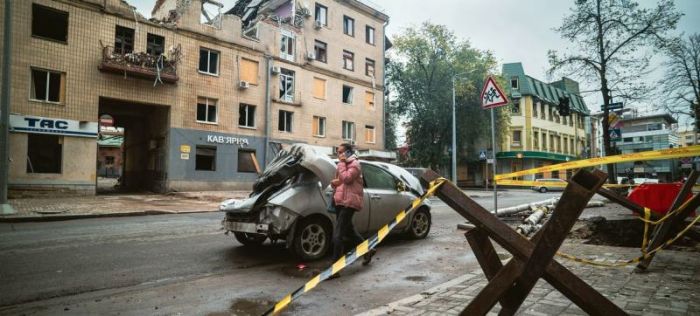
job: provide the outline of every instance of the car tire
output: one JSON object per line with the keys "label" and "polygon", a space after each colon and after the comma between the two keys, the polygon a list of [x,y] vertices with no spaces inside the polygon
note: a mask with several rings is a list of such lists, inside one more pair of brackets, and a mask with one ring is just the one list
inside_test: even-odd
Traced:
{"label": "car tire", "polygon": [[549,190],[545,187],[541,187],[539,190],[540,193],[547,193],[548,191]]}
{"label": "car tire", "polygon": [[426,238],[430,230],[432,221],[430,213],[427,207],[420,207],[413,216],[408,226],[406,234],[409,238],[414,239],[422,239]]}
{"label": "car tire", "polygon": [[249,247],[260,246],[267,238],[267,236],[263,235],[256,234],[252,234],[241,232],[234,232],[234,235],[237,240],[238,241],[245,246],[251,246]]}
{"label": "car tire", "polygon": [[312,261],[317,260],[325,256],[331,244],[332,238],[332,229],[329,223],[319,218],[310,218],[300,221],[295,230],[295,234],[293,244],[294,253],[303,261]]}

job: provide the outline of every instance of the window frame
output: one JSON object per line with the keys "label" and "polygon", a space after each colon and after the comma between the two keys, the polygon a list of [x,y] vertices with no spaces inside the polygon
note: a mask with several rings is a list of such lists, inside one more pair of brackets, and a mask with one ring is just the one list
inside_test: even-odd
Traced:
{"label": "window frame", "polygon": [[[283,29],[280,33],[280,58],[290,61],[294,62],[295,60],[296,51],[295,47],[296,43],[296,36],[291,32]],[[291,52],[289,51],[291,48]]]}
{"label": "window frame", "polygon": [[[217,146],[205,145],[195,145],[195,157],[194,161],[195,165],[195,171],[215,172],[217,168],[217,157],[218,153]],[[199,155],[199,151],[200,147],[202,149],[213,150],[212,167],[211,169],[202,169],[198,168],[198,164],[197,163]]]}
{"label": "window frame", "polygon": [[[342,58],[343,62],[343,69],[351,71],[354,71],[354,58],[355,56],[353,52],[347,50],[343,50],[343,54]],[[349,60],[349,64],[350,68],[347,68],[348,64],[347,60]]]}
{"label": "window frame", "polygon": [[[376,46],[376,30],[374,27],[367,25],[366,26],[365,32],[366,38],[366,43],[373,46]],[[371,37],[370,35],[369,33],[371,33]]]}
{"label": "window frame", "polygon": [[[374,91],[365,90],[365,109],[369,111],[373,111],[376,110],[375,97],[376,96]],[[371,95],[372,99],[368,102],[368,96]]]}
{"label": "window frame", "polygon": [[[28,174],[63,174],[63,165],[65,149],[64,147],[65,137],[61,135],[33,133],[27,133],[27,158],[25,168],[25,172]],[[58,156],[59,160],[56,165],[52,165],[52,167],[58,167],[58,171],[36,171],[34,167],[36,164],[32,162],[32,156],[40,155],[42,150],[46,151],[48,150],[46,144],[49,138],[55,138],[57,146],[61,152],[56,156],[56,152],[49,155],[54,158]],[[36,144],[40,149],[35,150],[40,152],[30,153],[32,146],[32,138],[36,138],[41,139],[40,144]],[[44,154],[43,156],[48,156]]]}
{"label": "window frame", "polygon": [[255,168],[256,162],[253,162],[253,167],[252,171],[241,170],[241,155],[249,154],[253,154],[251,158],[253,160],[257,159],[257,152],[255,149],[249,148],[238,148],[237,151],[237,157],[236,172],[239,173],[256,173],[257,175],[258,171]]}
{"label": "window frame", "polygon": [[[113,52],[116,54],[125,55],[134,52],[136,40],[136,34],[135,29],[116,24],[115,26],[114,47]],[[130,33],[131,37],[130,41],[131,46],[130,51],[126,51],[125,46],[128,38],[122,36],[126,34],[120,34],[120,31]],[[121,41],[119,47],[117,47],[117,40]]]}
{"label": "window frame", "polygon": [[326,137],[327,119],[328,118],[324,117],[315,115],[313,116],[312,135],[315,137],[324,138]]}
{"label": "window frame", "polygon": [[[369,144],[376,144],[376,130],[375,126],[369,125],[365,125],[365,142]],[[368,137],[371,130],[371,140],[368,140]]]}
{"label": "window frame", "polygon": [[[376,78],[375,74],[376,72],[376,64],[374,60],[369,58],[366,58],[365,63],[365,75],[371,77]],[[370,66],[371,65],[372,70],[372,74],[371,76],[369,70]]]}
{"label": "window frame", "polygon": [[[322,25],[327,27],[328,25],[328,8],[320,3],[316,2],[315,4],[314,21],[318,21],[322,22]],[[324,13],[322,17],[322,20],[319,14],[322,10]]]}
{"label": "window frame", "polygon": [[[519,90],[519,77],[517,76],[513,76],[510,81],[511,89],[515,90]],[[515,85],[512,84],[515,83]]]}
{"label": "window frame", "polygon": [[[328,47],[327,43],[316,39],[314,43],[314,54],[315,60],[320,62],[327,63],[328,59]],[[319,57],[323,56],[323,58],[322,59]],[[320,53],[322,52],[323,54]]]}
{"label": "window frame", "polygon": [[343,30],[344,34],[353,37],[355,37],[354,27],[355,25],[355,19],[350,17],[346,15],[343,15]]}
{"label": "window frame", "polygon": [[[514,130],[512,131],[511,140],[511,145],[514,146],[518,146],[518,147],[522,146],[522,130]],[[518,135],[517,140],[516,139],[515,135]]]}
{"label": "window frame", "polygon": [[[35,67],[30,67],[30,84],[29,99],[30,101],[46,103],[55,104],[59,105],[63,104],[65,100],[66,80],[66,72],[55,71],[43,68]],[[32,95],[35,91],[34,71],[46,72],[45,92],[45,98],[44,100],[36,98]],[[60,79],[59,84],[58,101],[53,101],[49,100],[50,91],[51,89],[50,84],[51,80],[50,79],[51,74],[58,74]]]}
{"label": "window frame", "polygon": [[[344,104],[348,105],[352,105],[354,100],[354,95],[353,97],[354,91],[354,87],[344,84],[342,85],[341,98],[341,102]],[[348,100],[346,103],[345,93],[346,87],[348,90]]]}
{"label": "window frame", "polygon": [[[221,58],[221,53],[220,51],[200,46],[199,52],[200,52],[198,71],[201,74],[214,76],[218,77],[220,68]],[[207,70],[201,70],[201,58],[203,50],[207,52]],[[216,72],[211,72],[211,56],[213,52],[217,56],[216,65]]]}
{"label": "window frame", "polygon": [[[66,11],[43,5],[36,3],[32,3],[31,24],[31,36],[37,38],[64,44],[67,44],[69,35],[70,27],[70,13]],[[34,21],[35,21],[35,12],[36,7],[42,10],[50,11],[56,14],[59,14],[65,16],[65,39],[63,40],[37,34],[36,33]]]}
{"label": "window frame", "polygon": [[[356,136],[355,129],[355,123],[351,121],[349,121],[343,120],[341,126],[341,137],[343,140],[350,141],[354,141]],[[351,133],[350,134],[348,139],[346,136],[346,125],[347,127],[347,132]]]}
{"label": "window frame", "polygon": [[[147,33],[147,38],[146,53],[156,57],[164,54],[166,45],[165,44],[165,37],[160,35],[151,33]],[[157,40],[162,38],[162,42],[160,48],[162,53],[158,54],[153,54],[148,51],[150,50],[154,50],[158,48],[158,44],[154,42]],[[154,40],[153,42],[151,41]]]}
{"label": "window frame", "polygon": [[[288,69],[282,68],[279,75],[280,79],[279,83],[280,87],[279,86],[280,93],[279,97],[281,101],[289,103],[294,102],[295,96],[295,72]],[[287,91],[287,83],[291,80],[291,91]]]}
{"label": "window frame", "polygon": [[[218,100],[213,98],[204,97],[198,96],[197,99],[197,107],[196,116],[195,118],[197,123],[210,124],[218,124]],[[205,120],[199,120],[198,114],[199,112],[200,101],[202,99],[206,100],[204,104],[205,106]],[[212,106],[209,102],[210,100],[214,100],[213,106],[215,109],[215,120],[210,122],[209,117],[209,107]]]}
{"label": "window frame", "polygon": [[[294,113],[293,111],[279,110],[278,115],[278,130],[279,132],[288,133],[293,133],[293,117]],[[284,127],[281,130],[280,127]]]}
{"label": "window frame", "polygon": [[[243,103],[239,103],[239,117],[238,126],[241,128],[256,129],[255,114],[256,110],[256,106],[254,105]],[[245,108],[245,117],[240,114]],[[241,118],[243,118],[245,122],[242,126],[241,124]],[[252,107],[252,115],[250,111]]]}
{"label": "window frame", "polygon": [[[327,80],[323,78],[315,77],[313,79],[314,88],[313,86],[312,95],[313,97],[320,100],[326,100],[327,98]],[[316,84],[318,81],[322,81],[323,85],[323,96],[316,95]]]}

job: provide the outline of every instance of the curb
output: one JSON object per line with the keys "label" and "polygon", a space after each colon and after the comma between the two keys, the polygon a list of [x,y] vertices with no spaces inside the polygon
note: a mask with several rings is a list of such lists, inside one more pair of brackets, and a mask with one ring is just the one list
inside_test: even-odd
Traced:
{"label": "curb", "polygon": [[61,221],[83,219],[96,218],[119,217],[141,216],[156,215],[192,214],[197,213],[204,213],[219,212],[219,210],[195,211],[181,211],[183,212],[164,210],[146,210],[144,211],[140,211],[120,213],[87,214],[71,214],[49,215],[16,215],[0,216],[0,223],[10,223],[33,222],[40,222]]}

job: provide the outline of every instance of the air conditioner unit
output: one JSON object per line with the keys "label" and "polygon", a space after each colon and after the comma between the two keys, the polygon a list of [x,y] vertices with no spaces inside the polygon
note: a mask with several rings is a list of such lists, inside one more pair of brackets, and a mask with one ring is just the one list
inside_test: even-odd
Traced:
{"label": "air conditioner unit", "polygon": [[280,67],[276,66],[272,66],[271,69],[271,73],[274,75],[276,75],[280,73],[281,72]]}
{"label": "air conditioner unit", "polygon": [[315,21],[314,22],[314,28],[317,29],[317,30],[322,28],[323,27],[323,23],[321,21],[317,20]]}
{"label": "air conditioner unit", "polygon": [[240,81],[239,84],[239,89],[248,89],[250,87],[250,83],[245,81]]}
{"label": "air conditioner unit", "polygon": [[316,58],[315,53],[311,52],[308,52],[306,55],[306,59],[309,60],[315,60]]}

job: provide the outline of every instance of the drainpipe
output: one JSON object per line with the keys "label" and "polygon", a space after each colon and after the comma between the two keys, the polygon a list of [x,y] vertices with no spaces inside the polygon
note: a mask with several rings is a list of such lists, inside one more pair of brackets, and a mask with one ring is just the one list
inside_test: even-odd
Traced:
{"label": "drainpipe", "polygon": [[9,161],[9,118],[10,104],[11,100],[10,96],[11,70],[10,72],[11,62],[12,24],[12,0],[4,0],[4,33],[3,60],[2,81],[0,107],[0,203],[0,214],[7,215],[17,213],[8,202],[8,197],[9,175],[8,169]]}
{"label": "drainpipe", "polygon": [[263,154],[263,161],[266,166],[269,159],[270,144],[271,126],[270,118],[271,106],[271,65],[272,57],[269,55],[265,55],[265,65],[266,69],[265,80],[265,123],[265,146]]}
{"label": "drainpipe", "polygon": [[382,71],[382,85],[383,89],[382,94],[382,99],[384,100],[382,110],[382,118],[383,140],[383,144],[384,150],[387,150],[386,139],[387,141],[386,120],[386,108],[389,102],[389,99],[386,94],[387,90],[386,81],[386,28],[389,23],[388,19],[383,25],[382,36]]}

